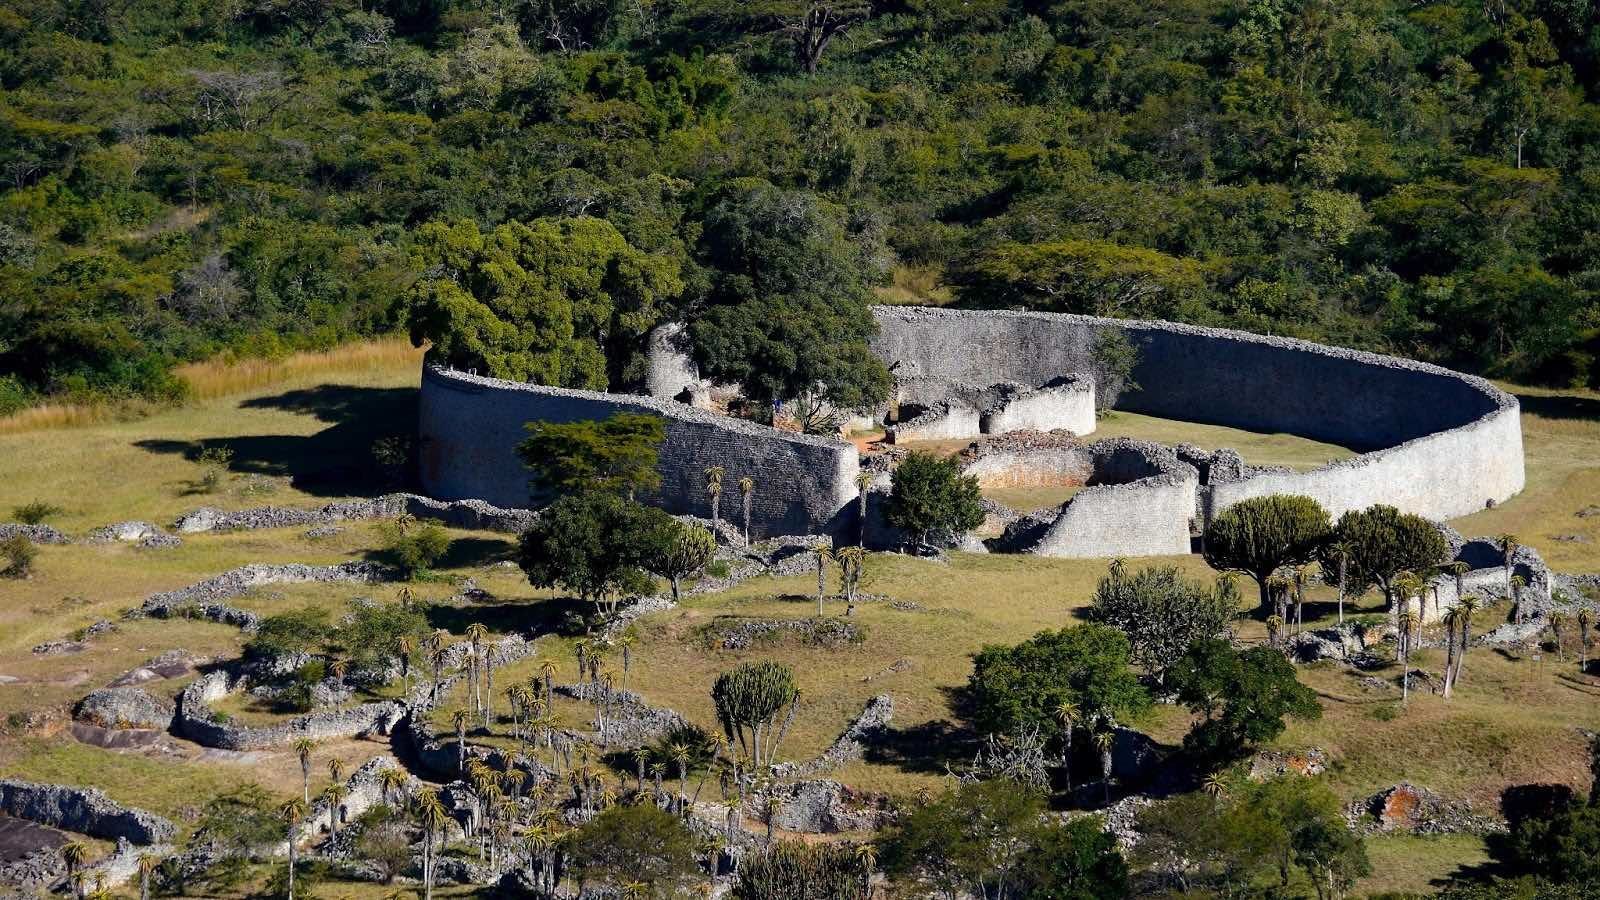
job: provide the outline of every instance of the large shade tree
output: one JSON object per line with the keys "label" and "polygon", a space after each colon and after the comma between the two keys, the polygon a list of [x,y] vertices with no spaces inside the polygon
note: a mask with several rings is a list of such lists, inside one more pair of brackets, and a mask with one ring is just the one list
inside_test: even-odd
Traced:
{"label": "large shade tree", "polygon": [[1310,562],[1330,533],[1330,517],[1324,508],[1312,498],[1298,495],[1269,495],[1244,500],[1226,508],[1206,526],[1203,541],[1203,555],[1209,565],[1218,570],[1243,572],[1256,581],[1260,596],[1260,608],[1265,615],[1271,608],[1269,580],[1280,568]]}
{"label": "large shade tree", "polygon": [[1347,512],[1340,517],[1334,529],[1334,540],[1347,554],[1347,578],[1352,594],[1376,586],[1391,605],[1397,598],[1395,594],[1397,579],[1407,573],[1420,577],[1446,562],[1449,555],[1449,545],[1438,527],[1423,517],[1402,512],[1393,506],[1379,504],[1366,509]]}
{"label": "large shade tree", "polygon": [[424,274],[407,293],[411,338],[417,345],[429,341],[431,357],[459,369],[473,369],[493,377],[558,386],[601,390],[622,385],[649,329],[660,319],[660,304],[680,294],[683,286],[675,259],[636,250],[607,220],[583,217],[505,223],[486,233],[473,222],[431,222],[417,230],[415,264]]}

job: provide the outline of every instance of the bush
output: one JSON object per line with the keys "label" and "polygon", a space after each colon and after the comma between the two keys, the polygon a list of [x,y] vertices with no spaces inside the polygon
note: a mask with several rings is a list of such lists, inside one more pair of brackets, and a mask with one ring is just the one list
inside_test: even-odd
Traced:
{"label": "bush", "polygon": [[414,529],[395,527],[390,533],[386,548],[392,561],[400,570],[403,578],[410,580],[427,571],[448,553],[452,542],[447,532],[440,526],[430,523]]}
{"label": "bush", "polygon": [[214,447],[202,447],[196,460],[204,469],[200,482],[200,491],[207,493],[216,492],[233,459],[233,450],[228,447],[212,446]]}
{"label": "bush", "polygon": [[1130,667],[1128,638],[1121,632],[1105,625],[1088,624],[1058,631],[1044,631],[1014,646],[987,646],[974,657],[974,669],[968,687],[972,698],[975,723],[983,733],[1010,734],[1033,729],[1047,735],[1056,731],[1056,711],[1065,703],[1084,711],[1100,711],[1123,721],[1147,709],[1151,700]]}
{"label": "bush", "polygon": [[1169,673],[1169,681],[1192,712],[1204,716],[1184,738],[1184,749],[1209,764],[1222,765],[1245,754],[1256,745],[1275,739],[1285,728],[1284,716],[1312,720],[1322,716],[1315,692],[1297,681],[1293,665],[1276,649],[1259,645],[1241,652],[1222,639],[1207,639],[1197,642]]}
{"label": "bush", "polygon": [[246,655],[262,658],[273,658],[317,650],[328,637],[331,631],[326,610],[308,606],[303,608],[271,616],[262,620],[256,633],[245,645]]}
{"label": "bush", "polygon": [[59,514],[64,511],[61,507],[39,500],[35,500],[31,502],[14,508],[12,516],[15,521],[23,524],[34,525],[41,524],[51,517]]}
{"label": "bush", "polygon": [[16,534],[0,542],[0,560],[6,564],[0,570],[0,576],[22,579],[31,575],[38,550],[26,535]]}
{"label": "bush", "polygon": [[914,451],[894,470],[891,495],[886,508],[886,517],[890,525],[912,533],[923,546],[934,536],[954,538],[982,524],[984,517],[979,486],[975,478],[962,476],[956,461]]}

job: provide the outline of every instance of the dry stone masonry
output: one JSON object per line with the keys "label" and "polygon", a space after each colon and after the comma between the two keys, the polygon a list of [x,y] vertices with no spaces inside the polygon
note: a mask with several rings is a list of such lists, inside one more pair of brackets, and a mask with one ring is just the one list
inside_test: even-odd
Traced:
{"label": "dry stone masonry", "polygon": [[[1312,496],[1335,515],[1381,502],[1442,521],[1503,501],[1523,489],[1524,473],[1518,402],[1482,379],[1417,362],[1290,339],[1170,323],[1030,312],[877,307],[874,352],[894,369],[900,396],[936,413],[899,424],[901,439],[914,427],[946,437],[1027,428],[1088,432],[1097,385],[1083,373],[1096,372],[1095,346],[1106,332],[1122,333],[1139,352],[1131,389],[1117,398],[1116,409],[1271,433],[1290,433],[1355,449],[1359,455],[1308,471],[1247,467],[1233,453],[1123,451],[1146,469],[1137,477],[1089,486],[1056,514],[1033,523],[1027,535],[1036,552],[1070,556],[1144,555],[1188,552],[1188,535],[1234,502],[1278,492]],[[652,412],[668,420],[658,502],[672,512],[706,514],[703,469],[721,465],[732,480],[749,474],[758,483],[751,522],[756,535],[833,533],[854,536],[859,455],[844,441],[782,432],[667,398],[698,396],[706,387],[683,352],[681,335],[669,328],[652,336],[647,384],[653,397],[576,391],[513,383],[429,366],[422,378],[420,428],[423,485],[430,494],[450,500],[474,498],[514,508],[527,502],[527,475],[514,452],[526,422],[602,419],[617,411]]]}

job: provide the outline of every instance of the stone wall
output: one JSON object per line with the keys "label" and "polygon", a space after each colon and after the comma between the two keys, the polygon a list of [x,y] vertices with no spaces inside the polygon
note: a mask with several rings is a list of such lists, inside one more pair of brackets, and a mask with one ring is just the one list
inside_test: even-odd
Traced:
{"label": "stone wall", "polygon": [[303,737],[313,739],[340,738],[372,733],[388,733],[406,711],[400,702],[362,704],[347,709],[315,712],[296,717],[278,725],[254,727],[240,725],[220,719],[209,704],[242,687],[223,670],[201,676],[180,694],[172,729],[175,733],[204,746],[232,750],[251,750],[283,747]]}
{"label": "stone wall", "polygon": [[955,402],[943,402],[913,418],[889,427],[886,436],[888,443],[899,443],[911,441],[933,441],[971,438],[981,433],[981,418],[978,408]]}
{"label": "stone wall", "polygon": [[1188,554],[1191,550],[1191,522],[1194,517],[1198,475],[1194,468],[1178,460],[1172,451],[1157,444],[1121,438],[1095,442],[1084,449],[1094,457],[1093,474],[1087,485],[1062,506],[1060,514],[1028,552],[1045,556],[1075,558]]}
{"label": "stone wall", "polygon": [[[854,446],[839,440],[785,432],[700,410],[683,404],[645,397],[553,388],[480,377],[431,366],[423,374],[420,398],[421,478],[428,495],[447,500],[478,498],[507,508],[527,505],[529,495],[528,474],[515,453],[527,422],[602,419],[621,411],[655,414],[667,420],[667,435],[660,454],[661,490],[651,500],[671,512],[705,515],[709,508],[703,473],[708,466],[724,466],[728,486],[748,475],[757,481],[752,510],[752,536],[813,533],[841,527],[850,517],[859,457]],[[732,516],[739,502],[736,495],[722,506]]]}
{"label": "stone wall", "polygon": [[160,844],[171,840],[177,833],[172,821],[142,810],[121,806],[96,789],[4,779],[0,781],[0,813],[50,826],[107,840],[123,839],[138,844]]}
{"label": "stone wall", "polygon": [[1102,329],[1120,329],[1140,351],[1140,361],[1132,377],[1141,387],[1120,396],[1117,409],[1273,433],[1290,433],[1366,451],[1362,456],[1303,473],[1264,474],[1213,487],[1207,515],[1249,496],[1286,492],[1312,495],[1335,513],[1384,501],[1432,518],[1454,518],[1506,499],[1523,489],[1524,475],[1518,401],[1485,381],[1430,365],[1288,339],[1161,322],[1117,320],[1047,313],[878,307],[873,310],[881,329],[873,349],[887,362],[898,363],[897,376],[988,383],[1004,380],[1041,385],[1067,373],[1093,371],[1093,343]]}
{"label": "stone wall", "polygon": [[1023,430],[1046,432],[1065,429],[1079,436],[1092,433],[1096,427],[1095,396],[1091,380],[1084,378],[1071,378],[1060,383],[1019,394],[1006,399],[984,414],[980,429],[986,434],[1000,434]]}

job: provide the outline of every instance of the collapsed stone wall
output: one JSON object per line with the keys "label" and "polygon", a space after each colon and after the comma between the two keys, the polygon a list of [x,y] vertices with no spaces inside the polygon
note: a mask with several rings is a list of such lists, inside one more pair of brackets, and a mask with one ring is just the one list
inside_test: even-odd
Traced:
{"label": "collapsed stone wall", "polygon": [[606,418],[617,412],[651,413],[666,419],[666,436],[660,455],[661,488],[650,500],[671,512],[703,514],[710,508],[703,473],[707,467],[723,466],[727,485],[747,475],[756,481],[751,520],[754,536],[812,533],[842,527],[836,519],[849,516],[859,464],[855,446],[840,440],[785,432],[676,403],[642,396],[610,394],[510,382],[429,366],[423,374],[420,398],[421,480],[429,495],[448,500],[476,498],[509,508],[528,504],[529,477],[514,449],[525,437],[526,421],[564,422]]}
{"label": "collapsed stone wall", "polygon": [[1421,363],[1289,339],[1163,322],[1120,320],[1050,313],[875,307],[880,332],[873,349],[903,377],[989,383],[1003,379],[1040,385],[1066,373],[1094,371],[1093,347],[1100,332],[1112,328],[1125,334],[1140,353],[1133,377],[1140,387],[1119,397],[1117,409],[1258,431],[1291,433],[1368,452],[1306,472],[1257,473],[1234,482],[1214,484],[1203,513],[1210,516],[1247,497],[1271,493],[1297,493],[1312,496],[1336,514],[1382,501],[1434,519],[1465,515],[1517,494],[1525,484],[1518,401],[1481,379]]}

